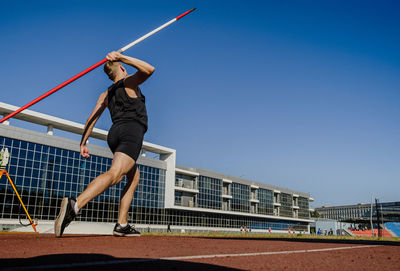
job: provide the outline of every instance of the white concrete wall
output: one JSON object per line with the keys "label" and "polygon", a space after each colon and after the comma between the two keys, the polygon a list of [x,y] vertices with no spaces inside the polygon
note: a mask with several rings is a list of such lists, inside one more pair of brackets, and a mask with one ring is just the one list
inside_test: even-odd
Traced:
{"label": "white concrete wall", "polygon": [[166,161],[167,165],[165,184],[165,195],[164,208],[172,208],[174,205],[174,197],[175,193],[174,189],[175,183],[175,178],[176,156],[176,152],[174,149],[173,151],[167,154],[160,154],[160,160]]}

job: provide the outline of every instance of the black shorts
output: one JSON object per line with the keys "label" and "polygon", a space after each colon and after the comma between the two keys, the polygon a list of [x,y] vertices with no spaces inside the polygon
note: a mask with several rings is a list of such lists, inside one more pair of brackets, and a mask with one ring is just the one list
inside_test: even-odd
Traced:
{"label": "black shorts", "polygon": [[136,162],[139,156],[142,147],[145,130],[144,126],[138,122],[134,121],[130,121],[128,122],[120,122],[113,124],[108,134],[107,138],[107,142],[113,154],[116,152],[121,152],[128,155]]}

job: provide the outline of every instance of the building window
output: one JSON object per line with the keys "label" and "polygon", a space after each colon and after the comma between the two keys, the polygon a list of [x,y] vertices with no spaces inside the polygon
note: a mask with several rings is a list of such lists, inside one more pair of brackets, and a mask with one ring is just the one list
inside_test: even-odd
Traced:
{"label": "building window", "polygon": [[293,217],[292,204],[292,196],[291,194],[281,193],[280,196],[280,204],[281,202],[280,211],[280,216],[289,217]]}
{"label": "building window", "polygon": [[245,212],[250,212],[250,186],[237,183],[232,183],[232,192],[231,209],[232,211]]}
{"label": "building window", "polygon": [[212,177],[199,176],[199,181],[198,185],[199,189],[198,201],[198,205],[200,208],[221,209],[222,201],[221,191],[222,187],[222,181],[221,179],[211,178]]}
{"label": "building window", "polygon": [[272,190],[264,189],[260,188],[258,192],[259,205],[258,208],[260,214],[269,215],[273,215],[274,213],[274,204],[273,206],[274,200],[274,194]]}

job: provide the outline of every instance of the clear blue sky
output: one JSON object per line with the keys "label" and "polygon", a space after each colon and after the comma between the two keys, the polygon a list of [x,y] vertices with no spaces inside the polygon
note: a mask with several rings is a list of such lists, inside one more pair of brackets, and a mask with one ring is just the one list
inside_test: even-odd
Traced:
{"label": "clear blue sky", "polygon": [[[0,20],[2,61],[0,71],[1,86],[0,101],[18,106],[22,106],[87,67],[102,59],[108,51],[118,49],[135,39],[192,7],[198,8],[195,12],[125,53],[142,59],[156,66],[156,73],[141,87],[147,97],[150,128],[144,140],[176,149],[178,164],[204,168],[257,181],[311,193],[315,200],[314,206],[368,202],[372,194],[384,201],[400,200],[400,5],[398,1],[121,1],[0,1]],[[78,122],[84,123],[92,110],[98,96],[110,84],[102,69],[98,69],[30,108],[36,111]],[[106,111],[95,126],[107,130],[112,123]]]}

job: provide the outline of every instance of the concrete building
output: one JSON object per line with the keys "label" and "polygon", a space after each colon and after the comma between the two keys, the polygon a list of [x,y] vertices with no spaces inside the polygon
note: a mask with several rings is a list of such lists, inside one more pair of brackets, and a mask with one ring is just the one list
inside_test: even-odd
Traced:
{"label": "concrete building", "polygon": [[[375,201],[372,205],[369,203],[360,203],[355,205],[333,206],[323,206],[315,209],[323,218],[332,219],[340,221],[345,221],[359,223],[366,222],[370,221],[371,217],[371,207],[372,209],[372,218],[375,222],[377,213],[376,211],[377,205],[376,207]],[[383,203],[378,203],[378,207],[380,212],[382,216],[383,221],[393,221],[400,222],[400,202],[385,202]]]}
{"label": "concrete building", "polygon": [[[270,227],[273,232],[287,232],[288,228],[309,232],[311,220],[309,202],[313,200],[309,194],[198,168],[193,168],[176,164],[177,150],[144,141],[141,157],[137,160],[141,173],[141,179],[134,197],[130,212],[130,222],[136,224],[138,228],[149,228],[164,231],[169,223],[172,230],[199,231],[231,231],[238,232],[241,226],[249,228],[254,232],[266,232]],[[29,110],[25,110],[14,117],[18,119],[47,127],[47,133],[42,133],[28,129],[12,126],[13,119],[0,125],[0,149],[7,148],[10,154],[10,161],[6,169],[17,186],[32,218],[49,223],[56,219],[62,197],[77,196],[89,183],[94,178],[108,169],[112,160],[112,154],[107,147],[88,144],[91,155],[89,159],[80,158],[78,141],[55,135],[54,128],[76,134],[82,134],[84,125]],[[115,223],[117,219],[119,195],[121,194],[122,184],[118,184],[96,198],[84,208],[78,221],[89,222]],[[17,219],[20,211],[18,201],[7,180],[3,178],[0,182],[0,221]],[[107,131],[95,128],[90,137],[106,141]],[[0,114],[6,115],[18,108],[14,106],[0,103]]]}

